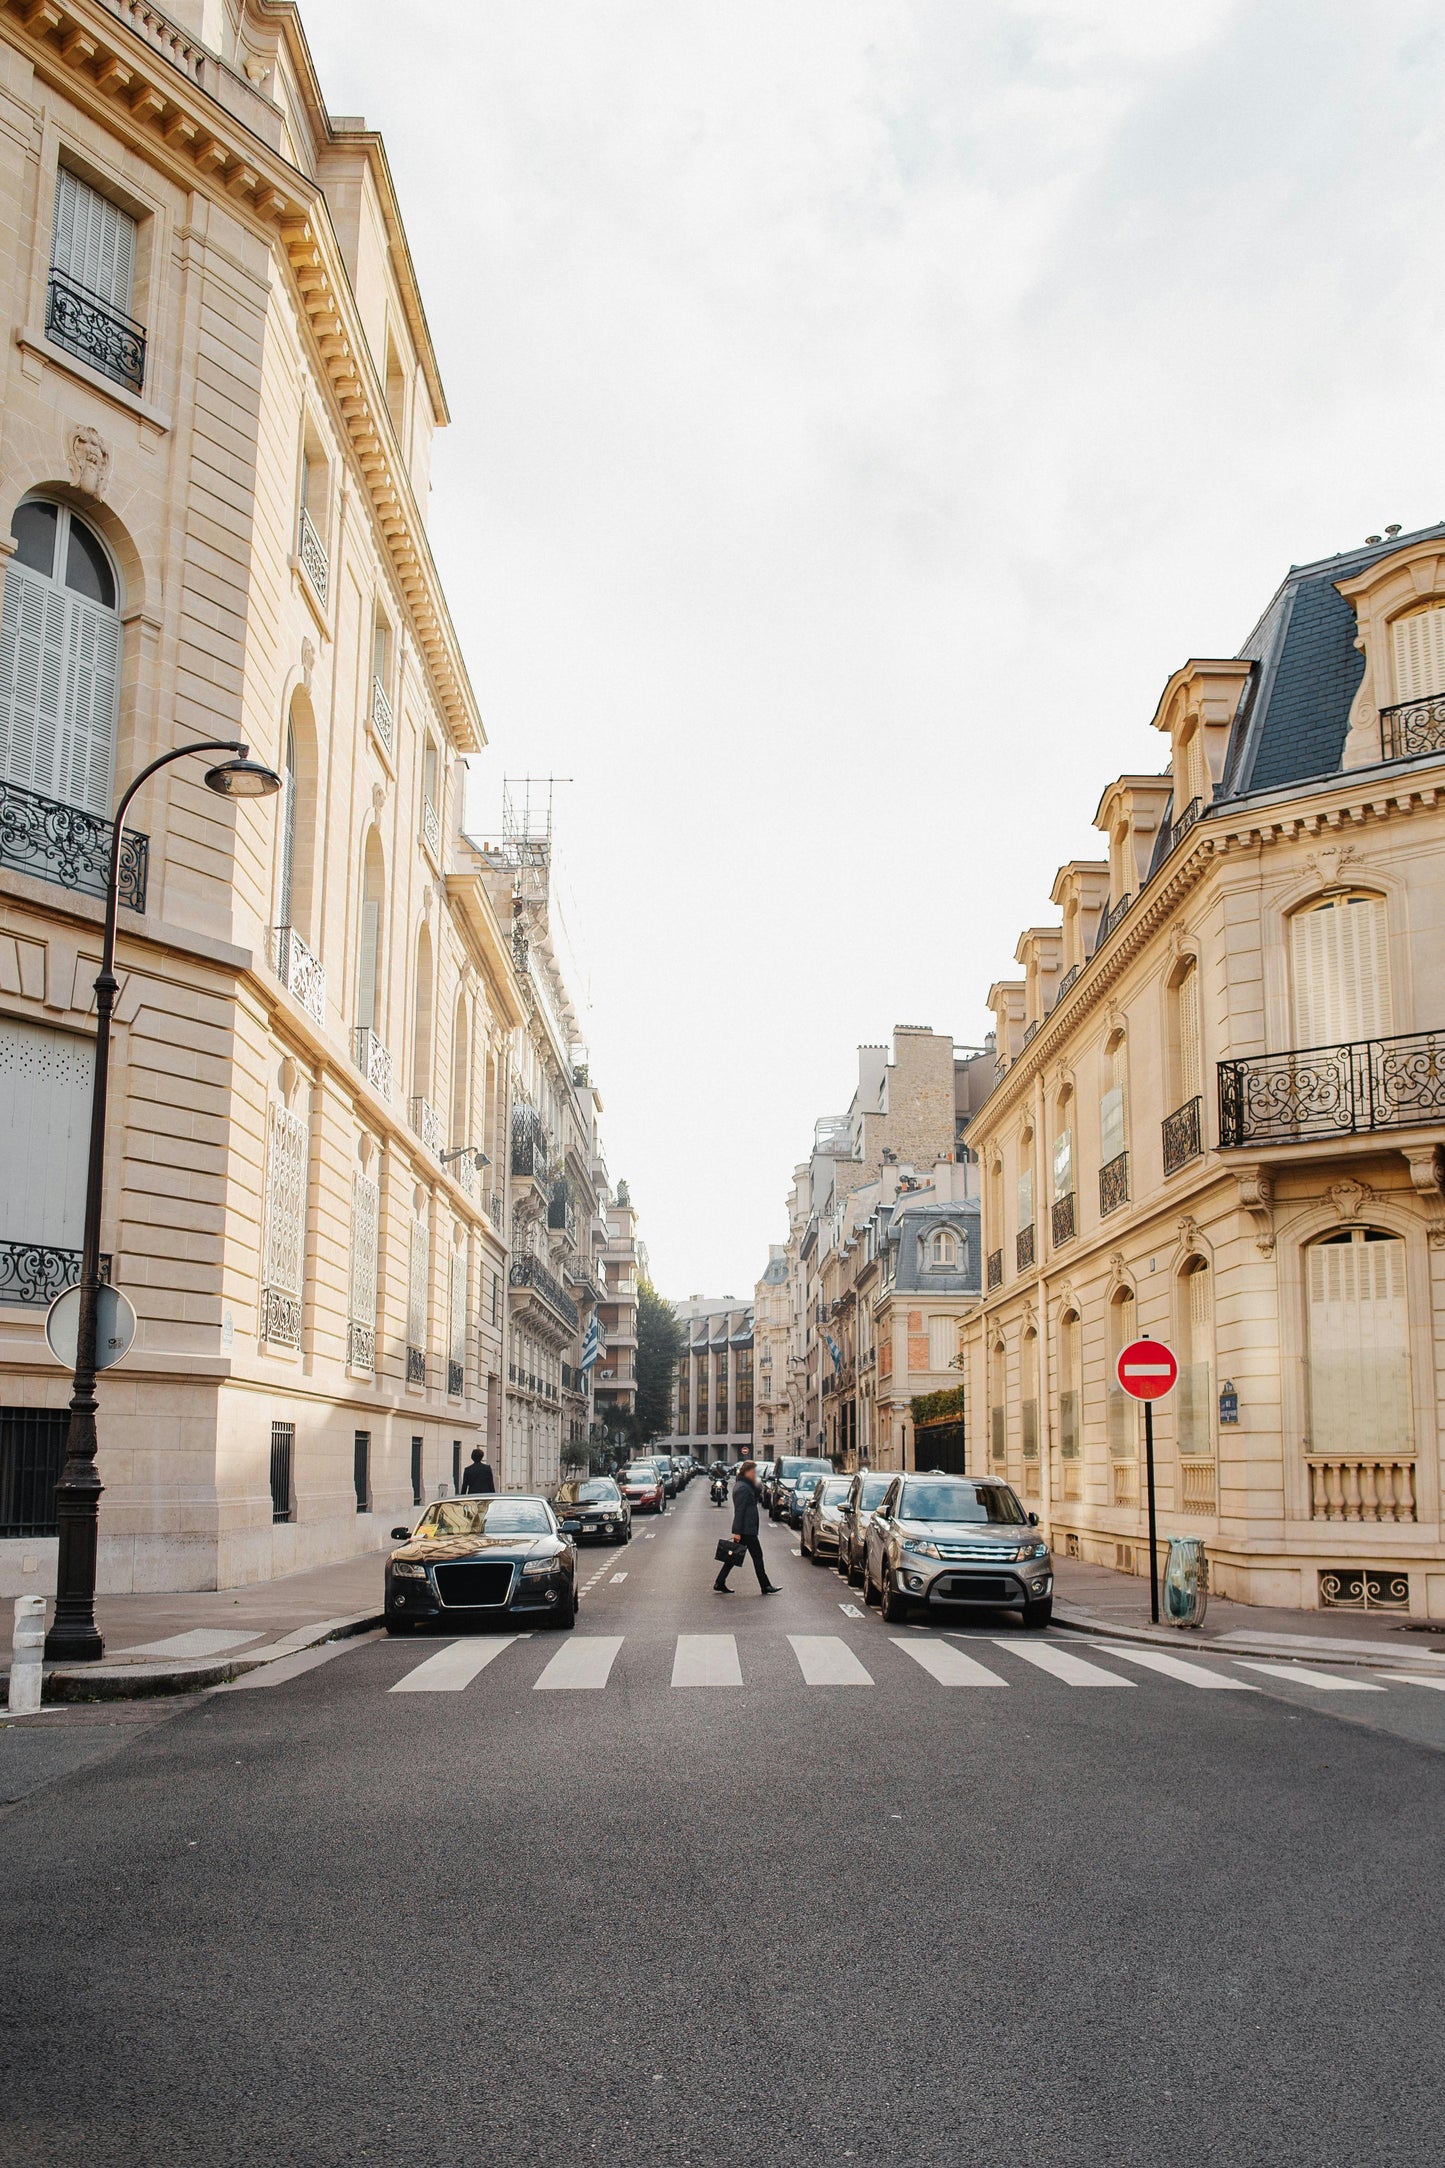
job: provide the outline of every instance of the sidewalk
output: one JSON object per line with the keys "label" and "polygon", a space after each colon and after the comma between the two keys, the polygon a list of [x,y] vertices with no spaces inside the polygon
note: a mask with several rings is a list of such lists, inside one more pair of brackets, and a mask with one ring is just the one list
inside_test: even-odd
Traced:
{"label": "sidewalk", "polygon": [[1276,1657],[1283,1653],[1343,1664],[1445,1670],[1445,1620],[1422,1632],[1389,1615],[1287,1610],[1239,1603],[1210,1594],[1204,1627],[1195,1629],[1151,1625],[1149,1580],[1067,1557],[1055,1556],[1055,1623],[1079,1632],[1154,1642],[1176,1648],[1214,1646],[1226,1651]]}
{"label": "sidewalk", "polygon": [[[45,1702],[117,1699],[192,1691],[226,1682],[264,1664],[298,1656],[322,1643],[381,1626],[384,1553],[373,1551],[356,1558],[233,1590],[98,1596],[95,1616],[106,1646],[100,1663],[45,1666]],[[0,1651],[0,1680],[8,1681],[10,1624],[6,1619]],[[47,1605],[47,1625],[53,1617],[53,1603]]]}

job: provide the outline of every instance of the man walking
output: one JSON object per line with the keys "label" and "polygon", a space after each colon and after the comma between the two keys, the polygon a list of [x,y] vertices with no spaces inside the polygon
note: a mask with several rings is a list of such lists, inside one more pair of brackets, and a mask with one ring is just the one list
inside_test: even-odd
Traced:
{"label": "man walking", "polygon": [[[755,1460],[745,1460],[740,1466],[733,1492],[733,1541],[742,1545],[753,1561],[762,1594],[777,1593],[779,1587],[768,1579],[760,1541],[759,1490]],[[722,1564],[714,1586],[717,1593],[731,1594],[727,1579],[733,1564]]]}
{"label": "man walking", "polygon": [[493,1473],[480,1447],[475,1447],[472,1451],[469,1465],[463,1473],[461,1485],[461,1494],[494,1494],[496,1486]]}

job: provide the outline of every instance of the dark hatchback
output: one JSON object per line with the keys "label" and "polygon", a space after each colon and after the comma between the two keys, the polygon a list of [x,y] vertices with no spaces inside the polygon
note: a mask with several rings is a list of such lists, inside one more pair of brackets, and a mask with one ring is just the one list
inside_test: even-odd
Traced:
{"label": "dark hatchback", "polygon": [[617,1484],[611,1478],[583,1478],[562,1483],[554,1494],[552,1503],[557,1516],[578,1522],[577,1540],[623,1544],[631,1539],[631,1506],[623,1497]]}
{"label": "dark hatchback", "polygon": [[414,1530],[392,1529],[393,1539],[404,1539],[386,1560],[384,1613],[387,1633],[402,1634],[421,1624],[459,1626],[508,1617],[542,1619],[563,1629],[574,1625],[577,1606],[577,1523],[571,1517],[560,1523],[547,1501],[539,1497],[480,1496],[440,1500],[426,1509]]}

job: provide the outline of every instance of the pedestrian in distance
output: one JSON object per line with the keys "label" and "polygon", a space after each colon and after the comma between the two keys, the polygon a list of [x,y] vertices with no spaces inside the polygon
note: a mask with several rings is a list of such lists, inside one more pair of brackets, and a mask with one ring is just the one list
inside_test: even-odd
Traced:
{"label": "pedestrian in distance", "polygon": [[778,1585],[769,1580],[760,1541],[759,1492],[756,1461],[746,1459],[740,1466],[733,1492],[733,1522],[734,1556],[722,1564],[714,1586],[716,1593],[733,1594],[728,1585],[728,1576],[734,1565],[741,1562],[737,1552],[738,1546],[751,1558],[758,1578],[761,1595],[778,1592]]}
{"label": "pedestrian in distance", "polygon": [[463,1474],[460,1490],[462,1495],[475,1494],[494,1494],[496,1489],[494,1475],[480,1447],[475,1447],[472,1452],[470,1462]]}

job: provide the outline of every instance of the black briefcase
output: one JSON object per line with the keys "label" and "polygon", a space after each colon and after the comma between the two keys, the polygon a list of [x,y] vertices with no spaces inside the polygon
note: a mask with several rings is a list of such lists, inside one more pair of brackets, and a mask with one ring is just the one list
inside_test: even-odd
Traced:
{"label": "black briefcase", "polygon": [[745,1545],[729,1539],[720,1539],[716,1545],[715,1556],[719,1563],[730,1567],[741,1565],[746,1555]]}

